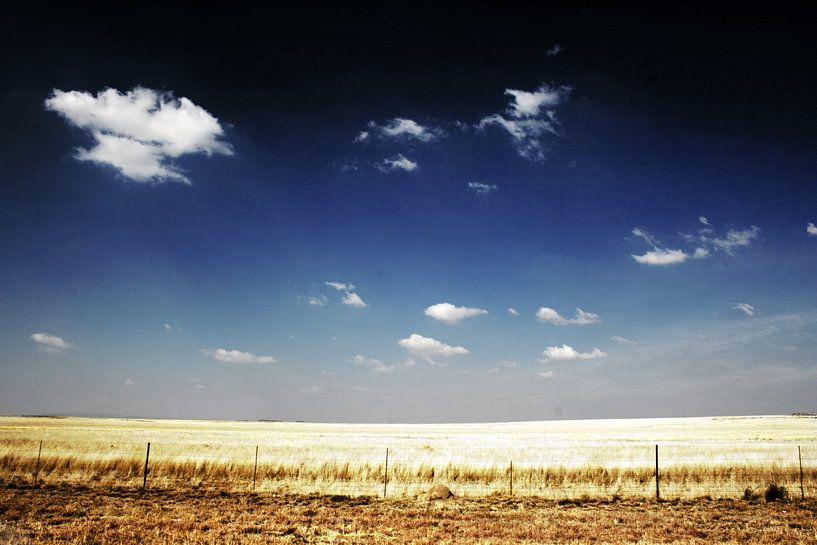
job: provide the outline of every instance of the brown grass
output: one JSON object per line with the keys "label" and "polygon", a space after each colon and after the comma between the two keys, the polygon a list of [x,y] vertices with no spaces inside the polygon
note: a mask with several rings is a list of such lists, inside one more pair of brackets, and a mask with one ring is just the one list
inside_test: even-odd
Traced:
{"label": "brown grass", "polygon": [[593,544],[712,543],[737,544],[817,543],[817,502],[812,500],[775,502],[701,499],[668,502],[593,500],[554,501],[537,498],[511,498],[500,496],[429,501],[424,498],[386,500],[364,497],[234,493],[199,490],[172,491],[92,488],[73,485],[34,487],[0,488],[0,544],[74,544],[91,543],[99,545],[202,544],[312,543],[319,544],[476,544],[487,545],[515,543]]}

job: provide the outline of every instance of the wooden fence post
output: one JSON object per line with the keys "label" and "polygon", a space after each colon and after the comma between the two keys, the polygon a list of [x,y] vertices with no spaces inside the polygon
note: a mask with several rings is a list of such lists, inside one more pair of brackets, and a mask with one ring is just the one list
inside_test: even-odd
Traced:
{"label": "wooden fence post", "polygon": [[34,482],[35,486],[37,484],[39,468],[40,464],[42,447],[42,440],[40,440],[39,445],[37,461],[36,463],[34,477]]}
{"label": "wooden fence post", "polygon": [[385,462],[384,481],[383,496],[385,499],[387,494],[388,472],[388,464],[389,450],[387,447],[386,452]]}
{"label": "wooden fence post", "polygon": [[510,486],[509,495],[513,497],[513,463],[511,459],[510,464]]}
{"label": "wooden fence post", "polygon": [[803,473],[802,462],[801,452],[801,448],[802,447],[798,446],[798,450],[799,472],[800,482],[801,496],[801,500],[804,499]]}
{"label": "wooden fence post", "polygon": [[148,442],[147,445],[146,455],[144,467],[143,478],[143,484],[142,488],[145,489],[146,487],[147,478],[148,472],[149,456],[150,450],[150,442]]}
{"label": "wooden fence post", "polygon": [[655,468],[656,490],[656,500],[660,502],[660,487],[659,480],[660,482],[659,471],[658,446],[656,443],[655,448]]}
{"label": "wooden fence post", "polygon": [[255,461],[253,475],[253,486],[252,490],[254,494],[255,493],[256,487],[257,467],[258,463],[258,449],[259,449],[258,445],[256,445],[255,454]]}

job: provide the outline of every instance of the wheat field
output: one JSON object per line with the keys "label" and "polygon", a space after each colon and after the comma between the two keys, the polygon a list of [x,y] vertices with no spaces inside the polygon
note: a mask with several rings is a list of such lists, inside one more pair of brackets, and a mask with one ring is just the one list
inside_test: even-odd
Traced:
{"label": "wheat field", "polygon": [[425,493],[433,483],[446,484],[459,496],[506,494],[552,498],[599,497],[650,497],[655,495],[655,445],[659,446],[660,493],[663,498],[714,497],[741,497],[747,488],[757,490],[775,482],[799,498],[802,463],[803,494],[817,496],[817,418],[802,416],[729,417],[563,421],[481,424],[338,424],[29,417],[0,417],[0,480],[30,482],[35,475],[44,483],[80,483],[95,486],[142,486],[147,443],[151,442],[147,484],[151,488],[195,488],[306,494],[382,495],[385,491],[391,497],[409,497]]}

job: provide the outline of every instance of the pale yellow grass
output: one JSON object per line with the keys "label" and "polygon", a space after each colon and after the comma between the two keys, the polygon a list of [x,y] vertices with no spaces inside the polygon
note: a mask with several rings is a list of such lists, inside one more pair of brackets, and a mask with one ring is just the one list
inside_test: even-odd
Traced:
{"label": "pale yellow grass", "polygon": [[47,482],[69,481],[103,485],[141,486],[146,443],[151,442],[149,487],[203,486],[242,490],[251,489],[256,449],[258,445],[257,491],[362,495],[382,495],[386,448],[389,448],[388,495],[412,496],[428,489],[431,483],[447,483],[459,496],[510,492],[512,461],[514,495],[536,495],[556,498],[585,496],[650,496],[655,494],[655,443],[658,447],[662,497],[738,497],[747,488],[759,488],[776,481],[799,497],[798,445],[802,452],[806,495],[817,495],[817,419],[805,417],[747,417],[564,421],[484,424],[384,425],[64,418],[0,417],[0,478],[30,480],[35,469],[39,442],[44,441],[38,477]]}

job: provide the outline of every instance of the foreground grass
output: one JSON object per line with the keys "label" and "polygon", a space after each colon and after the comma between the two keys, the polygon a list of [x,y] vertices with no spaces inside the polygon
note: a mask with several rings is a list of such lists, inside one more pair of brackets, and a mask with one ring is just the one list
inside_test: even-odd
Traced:
{"label": "foreground grass", "polygon": [[768,503],[737,500],[691,500],[656,503],[651,501],[583,501],[561,502],[532,498],[495,497],[430,501],[424,498],[385,500],[368,497],[321,496],[233,493],[210,491],[138,491],[130,489],[96,489],[72,485],[40,487],[0,488],[0,545],[53,544],[207,544],[306,543],[369,544],[392,543],[406,544],[609,543],[719,543],[736,544],[817,543],[817,501]]}

